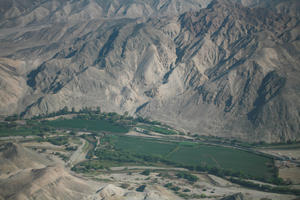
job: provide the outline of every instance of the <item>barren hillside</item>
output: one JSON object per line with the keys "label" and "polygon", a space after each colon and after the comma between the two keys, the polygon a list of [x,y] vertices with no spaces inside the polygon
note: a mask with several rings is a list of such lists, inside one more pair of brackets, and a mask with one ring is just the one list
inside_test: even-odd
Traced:
{"label": "barren hillside", "polygon": [[[275,142],[299,139],[299,58],[299,1],[217,1],[167,1],[142,3],[138,1],[119,2],[115,1],[106,4],[102,1],[68,2],[44,1],[36,1],[35,6],[25,9],[26,4],[18,1],[6,5],[11,11],[2,11],[0,42],[0,55],[10,59],[1,59],[1,114],[6,115],[17,113],[25,117],[54,112],[67,106],[70,111],[73,107],[77,110],[86,107],[95,108],[100,106],[102,110],[122,113],[126,111],[133,115],[140,115],[164,122],[192,133],[225,137],[234,137],[250,141],[261,141]],[[173,11],[174,4],[177,12],[168,12],[168,8]]]}

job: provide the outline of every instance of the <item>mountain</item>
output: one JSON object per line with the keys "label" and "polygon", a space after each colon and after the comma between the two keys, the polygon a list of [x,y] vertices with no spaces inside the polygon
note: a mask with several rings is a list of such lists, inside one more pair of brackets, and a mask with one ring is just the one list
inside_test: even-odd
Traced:
{"label": "mountain", "polygon": [[83,199],[91,194],[96,190],[95,185],[90,185],[87,181],[83,180],[71,175],[65,170],[61,167],[52,166],[44,168],[36,169],[30,169],[24,170],[18,173],[13,175],[6,179],[0,179],[1,190],[1,197],[4,199]]}
{"label": "mountain", "polygon": [[29,168],[41,168],[46,166],[50,164],[51,162],[45,158],[41,156],[35,152],[25,148],[22,146],[18,144],[10,143],[5,143],[0,145],[0,170],[2,174],[6,174],[13,173],[17,172],[17,171]]}
{"label": "mountain", "polygon": [[81,199],[86,196],[93,194],[100,186],[95,184],[89,185],[90,183],[85,180],[76,177],[72,175],[65,169],[61,166],[56,165],[53,161],[34,151],[26,148],[20,144],[8,142],[10,143],[4,143],[0,145],[0,199],[59,199],[57,198],[66,199]]}
{"label": "mountain", "polygon": [[112,184],[102,183],[90,181],[82,178],[77,177],[71,174],[65,169],[63,167],[55,166],[49,166],[41,169],[30,169],[24,170],[6,179],[0,179],[0,199],[13,199],[18,200],[41,199],[54,200],[58,199],[75,200],[118,200],[122,199],[126,200],[130,200],[134,199],[139,200],[155,200],[159,199],[164,200],[182,200],[171,192],[160,186],[149,186],[145,192],[128,191]]}
{"label": "mountain", "polygon": [[95,108],[100,106],[103,111],[112,111],[120,113],[127,111],[133,115],[139,115],[168,123],[174,127],[198,134],[225,137],[233,137],[249,141],[260,141],[275,142],[293,140],[299,140],[300,135],[299,64],[299,38],[299,4],[298,0],[281,1],[277,0],[263,1],[254,0],[242,1],[227,0],[195,1],[123,1],[35,1],[35,6],[27,7],[26,1],[14,1],[1,11],[0,56],[5,57],[1,59],[0,72],[1,97],[0,112],[4,115],[19,113],[24,117],[55,112],[66,106],[78,110],[85,107]]}
{"label": "mountain", "polygon": [[78,23],[78,21],[84,21],[102,18],[135,18],[155,16],[173,15],[180,14],[187,11],[200,9],[207,6],[210,0],[190,0],[186,1],[176,0],[159,0],[161,1],[151,0],[147,1],[141,0],[87,0],[81,1],[77,0],[67,1],[51,0],[53,1],[41,0],[27,0],[23,1],[19,0],[5,1],[7,0],[1,0],[0,3],[2,9],[0,11],[0,16],[2,16],[2,20],[0,20],[0,27],[11,27],[29,25],[34,25],[48,23],[56,23],[65,22],[65,21]]}
{"label": "mountain", "polygon": [[[181,199],[166,189],[161,186],[148,186],[146,190],[143,192],[132,191],[115,186],[115,185],[106,183],[93,181],[74,174],[60,164],[56,163],[56,161],[48,159],[45,155],[40,154],[21,145],[22,144],[8,142],[0,144],[0,199],[12,199],[16,200],[39,199],[44,199],[51,200],[57,199],[74,200],[78,199],[93,200],[107,200],[126,199],[130,200],[134,199],[139,200],[157,200],[155,199],[170,200]],[[117,182],[113,184],[118,184]]]}

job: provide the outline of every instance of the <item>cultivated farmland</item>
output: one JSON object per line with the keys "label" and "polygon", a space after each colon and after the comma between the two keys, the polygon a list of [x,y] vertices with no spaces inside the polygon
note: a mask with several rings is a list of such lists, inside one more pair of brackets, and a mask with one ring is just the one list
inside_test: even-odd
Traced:
{"label": "cultivated farmland", "polygon": [[126,133],[128,132],[128,128],[117,124],[112,123],[106,120],[96,119],[97,120],[92,120],[80,119],[77,118],[73,119],[60,119],[52,121],[48,121],[44,123],[48,125],[56,128],[75,129],[81,130],[96,131],[104,131],[118,133]]}
{"label": "cultivated farmland", "polygon": [[176,165],[195,166],[205,166],[211,168],[216,168],[228,170],[235,172],[240,172],[253,177],[262,178],[270,178],[274,175],[272,165],[273,167],[272,159],[241,150],[219,146],[205,144],[193,143],[170,142],[161,140],[132,137],[120,136],[106,136],[111,138],[109,140],[117,151],[125,151],[131,154],[134,154],[159,157]]}

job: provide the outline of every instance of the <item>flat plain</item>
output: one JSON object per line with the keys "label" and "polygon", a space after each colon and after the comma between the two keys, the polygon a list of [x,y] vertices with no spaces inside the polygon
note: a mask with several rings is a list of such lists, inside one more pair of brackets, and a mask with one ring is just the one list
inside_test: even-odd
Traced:
{"label": "flat plain", "polygon": [[273,176],[272,167],[272,159],[270,158],[258,155],[248,152],[232,148],[212,145],[187,142],[171,142],[145,138],[118,136],[110,136],[111,143],[118,149],[122,151],[127,151],[131,153],[149,155],[156,156],[160,156],[164,159],[171,161],[178,164],[195,166],[200,165],[205,165],[209,167],[215,167],[236,172],[241,172],[251,176],[269,178]]}

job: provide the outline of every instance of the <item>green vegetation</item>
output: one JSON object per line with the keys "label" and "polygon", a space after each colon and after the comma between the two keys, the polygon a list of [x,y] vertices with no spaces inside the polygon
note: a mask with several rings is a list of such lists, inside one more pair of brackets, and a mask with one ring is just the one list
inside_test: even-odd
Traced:
{"label": "green vegetation", "polygon": [[[95,110],[97,111],[92,111],[88,109],[84,109],[80,112],[73,112],[75,111],[68,112],[67,108],[61,109],[61,111],[42,116],[38,116],[31,119],[33,120],[23,120],[21,123],[14,120],[19,120],[19,116],[15,116],[7,117],[5,122],[0,122],[0,137],[7,136],[19,136],[38,135],[43,134],[47,132],[55,132],[56,128],[62,129],[81,130],[85,130],[98,132],[101,131],[117,133],[127,133],[131,127],[137,123],[137,119],[126,115],[119,115],[116,113],[100,113],[100,109]],[[62,117],[56,120],[44,120],[49,117],[62,116],[66,114],[74,114],[74,118],[70,119],[66,119]],[[76,133],[72,131],[69,135],[73,135]]]}
{"label": "green vegetation", "polygon": [[64,149],[67,151],[75,151],[79,148],[76,146],[69,146]]}
{"label": "green vegetation", "polygon": [[[116,113],[100,113],[96,111],[81,111],[81,113],[77,113],[76,117],[72,119],[63,119],[63,118],[51,121],[43,121],[43,124],[52,127],[56,128],[73,129],[93,131],[103,131],[117,133],[128,133],[129,129],[138,123],[143,123],[137,126],[138,127],[143,129],[146,131],[152,131],[163,134],[170,135],[178,134],[179,133],[166,125],[162,125],[158,122],[145,119],[139,117],[135,119],[126,115],[119,115]],[[66,112],[62,112],[61,114]]]}
{"label": "green vegetation", "polygon": [[176,192],[178,192],[181,188],[177,186],[175,186],[171,183],[168,183],[163,186],[165,187],[172,190]]}
{"label": "green vegetation", "polygon": [[86,173],[90,172],[94,170],[109,170],[109,167],[115,166],[119,166],[119,163],[110,161],[91,160],[90,160],[86,160],[88,161],[84,161],[78,164],[72,168],[73,171],[82,173]]}
{"label": "green vegetation", "polygon": [[[72,170],[83,172],[90,172],[94,170],[107,170],[110,166],[125,165],[148,165],[182,167],[194,171],[211,173],[221,177],[230,176],[245,178],[251,178],[271,182],[275,184],[282,184],[283,182],[278,177],[272,159],[264,156],[254,154],[254,153],[226,147],[185,141],[180,142],[134,137],[122,136],[121,133],[127,133],[131,128],[138,127],[147,131],[151,131],[167,135],[181,134],[181,133],[159,122],[153,121],[139,117],[135,118],[128,116],[128,113],[120,116],[116,113],[102,113],[99,107],[95,112],[88,109],[83,109],[80,113],[76,113],[73,108],[70,113],[66,107],[59,112],[45,116],[36,117],[37,120],[23,120],[22,123],[13,120],[19,119],[19,116],[12,116],[5,122],[0,123],[0,136],[33,135],[41,136],[39,141],[47,141],[56,145],[67,145],[66,150],[71,151],[76,150],[72,147],[68,147],[68,136],[48,136],[57,132],[57,129],[66,129],[71,130],[70,136],[75,137],[77,130],[86,130],[92,132],[92,134],[79,136],[87,141],[83,148],[85,152],[88,152],[86,158],[90,160],[77,164]],[[195,136],[196,140],[205,141],[209,143],[228,144],[246,147],[252,145],[242,143],[238,141],[215,137],[201,137]],[[48,117],[67,114],[71,113],[75,115],[72,119],[42,120]],[[197,177],[191,174],[183,173],[178,173],[176,177],[186,179],[192,182],[197,181]],[[103,138],[98,132],[118,133],[119,135],[106,134]],[[101,146],[97,146],[98,139],[96,139],[101,136]],[[288,146],[278,145],[277,148],[289,148]],[[142,173],[146,175],[151,172],[146,170]],[[299,144],[291,144],[297,148]]]}
{"label": "green vegetation", "polygon": [[89,143],[87,142],[86,141],[83,147],[83,152],[87,152],[89,149]]}
{"label": "green vegetation", "polygon": [[177,178],[182,178],[187,180],[191,182],[192,183],[196,182],[198,181],[198,177],[194,175],[193,176],[190,172],[186,172],[180,171],[182,172],[179,172],[176,174]]}
{"label": "green vegetation", "polygon": [[125,151],[138,154],[149,155],[160,157],[161,157],[165,155],[169,152],[176,147],[176,143],[169,142],[150,139],[137,137],[115,136],[117,137],[111,137],[110,141],[112,145],[116,148],[121,151]]}
{"label": "green vegetation", "polygon": [[[191,143],[181,143],[162,141],[152,139],[118,136],[120,137],[112,137],[111,144],[116,147],[120,151],[159,157],[163,163],[163,161],[168,161],[171,163],[176,163],[176,165],[189,167],[195,170],[197,165],[200,171],[205,171],[209,169],[214,173],[220,175],[222,170],[221,169],[229,170],[236,173],[236,175],[243,174],[253,177],[260,177],[269,178],[273,177],[272,159],[244,151],[219,146]],[[200,170],[202,166],[203,170]]]}
{"label": "green vegetation", "polygon": [[275,193],[284,194],[291,194],[300,195],[300,190],[298,189],[293,189],[283,186],[279,186],[273,187],[269,185],[260,184],[254,183],[250,181],[242,180],[243,179],[230,178],[230,181],[237,184],[250,188],[262,191]]}
{"label": "green vegetation", "polygon": [[13,136],[21,136],[38,135],[44,132],[48,132],[53,130],[50,127],[46,126],[42,126],[40,123],[32,121],[26,121],[25,124],[20,124],[13,122],[0,122],[0,137]]}
{"label": "green vegetation", "polygon": [[272,160],[269,158],[261,156],[248,152],[226,147],[209,145],[201,144],[192,146],[188,145],[181,145],[179,149],[174,153],[169,156],[169,158],[171,161],[179,163],[183,165],[199,166],[200,165],[204,166],[221,168],[237,172],[241,171],[249,175],[253,176],[269,178],[273,176],[273,173],[269,166],[272,166]]}
{"label": "green vegetation", "polygon": [[177,186],[175,186],[170,189],[176,192],[180,190],[181,188]]}
{"label": "green vegetation", "polygon": [[281,148],[285,149],[286,147],[289,148],[300,148],[300,143],[299,141],[295,141],[289,140],[285,142],[273,143],[267,143],[263,141],[261,141],[258,143],[254,143],[251,145],[257,147],[270,148],[278,148],[282,149]]}
{"label": "green vegetation", "polygon": [[[166,166],[166,165],[186,168],[193,171],[197,171],[201,172],[205,171],[221,177],[228,176],[232,176],[246,178],[250,178],[272,182],[276,184],[280,182],[275,171],[272,159],[241,150],[218,146],[188,142],[173,142],[161,140],[136,137],[109,135],[107,135],[101,139],[101,147],[96,150],[93,155],[97,157],[98,160],[103,161],[117,162],[121,164],[144,165]],[[197,181],[197,177],[185,172],[177,173],[177,177],[186,179],[192,182]]]}
{"label": "green vegetation", "polygon": [[140,186],[135,190],[139,192],[144,192],[144,191],[146,187],[146,185],[142,185]]}
{"label": "green vegetation", "polygon": [[157,164],[162,162],[165,161],[158,157],[147,155],[137,154],[133,154],[128,152],[100,149],[95,152],[95,156],[97,156],[99,160],[108,161],[118,162],[124,164],[129,164],[131,163],[143,165],[151,164],[155,165],[156,162]]}
{"label": "green vegetation", "polygon": [[[101,113],[101,109],[98,107],[95,111],[87,108],[82,109],[80,112],[75,112],[75,109],[69,109],[65,107],[59,111],[45,115],[37,116],[33,117],[32,120],[23,120],[23,124],[17,124],[16,121],[21,119],[21,116],[16,116],[16,115],[7,117],[5,122],[0,122],[0,136],[23,136],[44,134],[46,132],[54,132],[58,129],[67,129],[71,130],[70,135],[75,135],[74,130],[84,130],[94,132],[126,133],[132,128],[139,124],[137,127],[143,128],[145,132],[152,131],[168,135],[181,134],[170,127],[166,125],[161,124],[160,122],[154,121],[140,117],[134,118],[127,115],[129,114],[125,112],[123,116],[113,112],[109,113]],[[68,119],[64,118],[64,116],[69,114],[73,114],[73,119]],[[61,118],[54,120],[47,120],[48,118],[61,116]]]}
{"label": "green vegetation", "polygon": [[127,127],[123,126],[104,120],[98,120],[82,119],[76,118],[78,119],[61,119],[50,121],[43,121],[45,122],[43,123],[56,128],[75,129],[93,131],[104,131],[118,133],[127,133],[129,129]]}
{"label": "green vegetation", "polygon": [[292,143],[288,144],[277,144],[267,145],[263,146],[263,149],[270,149],[283,150],[296,149],[300,149],[300,143]]}
{"label": "green vegetation", "polygon": [[141,174],[147,176],[151,175],[150,174],[150,170],[148,169],[144,170]]}
{"label": "green vegetation", "polygon": [[68,144],[68,137],[64,136],[62,137],[50,137],[46,139],[46,141],[51,143],[51,144],[60,146]]}
{"label": "green vegetation", "polygon": [[169,188],[173,186],[173,184],[172,183],[168,183],[164,185],[164,187]]}
{"label": "green vegetation", "polygon": [[233,146],[236,146],[244,148],[251,148],[255,147],[255,144],[253,143],[248,143],[244,141],[236,140],[238,139],[227,138],[215,136],[208,136],[193,134],[194,138],[200,140],[200,141],[204,141],[208,143],[217,144],[221,144]]}
{"label": "green vegetation", "polygon": [[141,128],[146,130],[155,132],[167,135],[175,135],[179,133],[171,129],[165,128],[160,126],[152,125],[138,125],[137,127]]}
{"label": "green vegetation", "polygon": [[[208,197],[204,194],[199,194],[201,195],[197,194],[190,194],[190,195],[186,193],[182,193],[178,191],[174,192],[179,196],[185,199],[203,199]],[[212,196],[210,196],[207,198],[213,199]]]}
{"label": "green vegetation", "polygon": [[55,152],[55,155],[60,157],[62,160],[67,161],[68,161],[69,158],[65,155],[61,153],[57,152]]}
{"label": "green vegetation", "polygon": [[[145,142],[143,138],[137,138],[133,137],[134,141],[131,141],[129,137],[121,136],[117,136],[112,135],[101,138],[101,148],[99,148],[95,151],[90,150],[86,158],[90,159],[95,156],[97,157],[97,161],[101,163],[116,163],[126,165],[149,165],[149,164],[153,165],[172,164],[165,160],[158,154],[163,151],[167,150],[172,150],[173,146],[168,147],[168,145],[164,146],[165,145],[158,145],[156,149],[150,147],[155,147],[155,141],[149,140],[145,140],[150,142],[149,143]],[[73,168],[76,171],[80,170],[82,172],[89,172],[93,170],[103,169],[98,167],[93,163],[87,163],[83,162]],[[138,148],[142,149],[143,144],[148,150],[152,150],[152,154],[147,153],[147,151],[138,152],[137,148],[135,152],[134,149],[129,150],[125,150],[119,149],[120,147],[116,148],[116,143],[121,144],[121,139],[124,143],[122,148],[124,148],[142,145]],[[93,142],[91,138],[89,141]],[[87,166],[91,164],[93,166]],[[91,135],[87,137],[92,137]]]}

